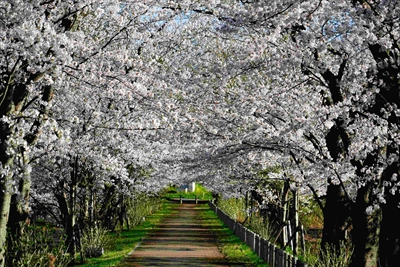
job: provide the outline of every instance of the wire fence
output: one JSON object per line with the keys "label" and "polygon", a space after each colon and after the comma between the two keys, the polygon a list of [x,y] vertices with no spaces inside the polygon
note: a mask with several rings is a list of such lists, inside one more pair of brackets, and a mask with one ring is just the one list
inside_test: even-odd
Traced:
{"label": "wire fence", "polygon": [[216,213],[219,218],[229,229],[233,231],[236,236],[243,242],[247,244],[261,259],[268,263],[270,267],[307,267],[307,264],[302,262],[294,256],[276,247],[275,245],[264,239],[262,237],[248,229],[238,222],[230,217],[224,212],[211,202],[208,202],[208,204],[212,210]]}

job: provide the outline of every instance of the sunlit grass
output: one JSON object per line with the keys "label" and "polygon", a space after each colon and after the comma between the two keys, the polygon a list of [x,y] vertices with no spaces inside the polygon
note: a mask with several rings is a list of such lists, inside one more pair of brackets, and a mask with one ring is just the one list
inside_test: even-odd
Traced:
{"label": "sunlit grass", "polygon": [[185,199],[195,199],[197,195],[197,198],[203,200],[211,200],[212,198],[212,192],[211,192],[204,187],[199,184],[196,184],[194,192],[186,192],[175,187],[171,186],[167,187],[162,195],[163,197],[173,199],[178,199],[181,197]]}
{"label": "sunlit grass", "polygon": [[[77,264],[73,266],[92,267],[92,266],[105,267],[110,267],[115,266],[122,267],[121,262],[128,253],[132,251],[135,246],[166,216],[174,212],[173,207],[175,204],[165,202],[160,210],[146,218],[145,222],[137,226],[130,231],[126,230],[114,232],[110,234],[112,240],[111,244],[107,247],[103,256],[99,258],[94,258],[88,259],[84,265]],[[239,264],[242,266],[268,266],[245,244],[237,237],[219,220],[217,216],[206,204],[196,206],[200,210],[199,221],[200,224],[210,229],[216,236],[216,242],[221,253],[225,255],[225,261],[234,264]]]}
{"label": "sunlit grass", "polygon": [[212,210],[203,208],[200,216],[202,224],[206,225],[211,228],[211,231],[216,234],[216,239],[218,247],[222,254],[224,254],[228,262],[232,264],[241,264],[241,266],[269,266],[259,258],[256,253],[251,250],[251,248],[244,243],[226,226],[219,219],[216,214]]}
{"label": "sunlit grass", "polygon": [[[97,258],[92,258],[86,260],[88,261],[84,264],[77,263],[75,266],[88,267],[94,266],[101,267],[108,267],[117,266],[126,255],[133,250],[133,249],[154,227],[156,225],[167,215],[172,213],[171,204],[167,202],[164,202],[160,210],[147,217],[145,221],[142,224],[135,226],[135,228],[131,230],[126,230],[118,231],[110,233],[111,238],[111,242],[109,246],[105,249],[105,253],[101,257]],[[79,262],[79,259],[76,261]]]}

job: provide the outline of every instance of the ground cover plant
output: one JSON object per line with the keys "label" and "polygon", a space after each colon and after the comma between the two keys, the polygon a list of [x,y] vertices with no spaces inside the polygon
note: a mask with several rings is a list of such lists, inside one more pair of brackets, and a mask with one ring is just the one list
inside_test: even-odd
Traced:
{"label": "ground cover plant", "polygon": [[[341,243],[338,252],[334,246],[321,249],[320,245],[321,241],[323,224],[321,211],[312,198],[306,197],[305,204],[301,207],[299,212],[300,220],[305,230],[304,235],[305,240],[304,248],[298,250],[296,256],[302,261],[313,267],[328,266],[349,266],[353,250],[351,243],[349,241]],[[266,218],[261,209],[254,200],[242,198],[219,198],[218,203],[218,207],[241,224],[288,253],[294,255],[294,251],[290,244],[284,245],[281,238],[283,225],[278,226],[277,222],[268,221],[277,215],[268,214]]]}
{"label": "ground cover plant", "polygon": [[[250,247],[244,243],[226,226],[221,222],[216,214],[210,209],[204,209],[201,214],[201,221],[211,227],[211,231],[216,235],[216,241],[221,253],[225,255],[226,259],[232,264],[241,264],[247,266],[268,266],[258,257],[256,253],[252,251]],[[201,205],[207,205],[206,203]]]}
{"label": "ground cover plant", "polygon": [[[151,230],[155,226],[166,216],[171,214],[173,211],[172,206],[177,204],[173,202],[166,201],[160,210],[146,218],[145,222],[134,227],[134,229],[128,230],[122,230],[117,232],[109,233],[111,240],[110,244],[107,247],[103,256],[96,258],[87,259],[86,264],[77,264],[73,266],[89,267],[90,266],[117,266],[121,261]],[[220,221],[213,211],[208,208],[207,204],[201,204],[194,207],[201,211],[199,223],[207,227],[216,235],[216,241],[219,249],[225,256],[226,260],[233,264],[237,263],[244,264],[247,266],[266,266],[251,249],[238,238]]]}
{"label": "ground cover plant", "polygon": [[184,189],[180,189],[179,187],[175,186],[169,186],[162,191],[161,195],[165,198],[175,199],[179,199],[180,197],[188,199],[193,199],[197,198],[203,200],[212,200],[213,196],[211,192],[200,184],[196,183],[195,190],[193,191],[188,191]]}
{"label": "ground cover plant", "polygon": [[171,214],[172,211],[170,202],[165,201],[160,208],[152,214],[147,216],[146,219],[129,230],[125,229],[120,229],[116,231],[107,233],[110,239],[108,244],[105,248],[104,254],[100,257],[96,258],[90,258],[85,261],[87,262],[83,264],[79,264],[79,259],[77,259],[77,264],[73,265],[76,266],[86,267],[95,266],[103,267],[117,266],[120,261],[131,251],[132,251],[135,246],[152,230],[154,226],[158,224],[166,215]]}
{"label": "ground cover plant", "polygon": [[13,266],[28,267],[33,267],[52,266],[65,267],[69,265],[71,261],[64,244],[65,240],[62,229],[57,228],[51,225],[45,224],[37,224],[24,228],[25,234],[18,239],[11,238],[10,250],[6,253],[15,253],[15,255],[9,255],[8,259],[13,259],[13,262],[7,263]]}

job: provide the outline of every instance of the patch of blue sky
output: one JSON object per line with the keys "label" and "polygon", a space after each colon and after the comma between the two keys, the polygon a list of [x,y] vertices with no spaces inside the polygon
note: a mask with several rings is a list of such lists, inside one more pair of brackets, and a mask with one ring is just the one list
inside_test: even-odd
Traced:
{"label": "patch of blue sky", "polygon": [[172,20],[166,20],[164,15],[166,14],[164,12],[163,16],[160,14],[163,9],[160,7],[157,8],[155,8],[150,12],[148,12],[140,17],[140,21],[144,23],[151,23],[157,28],[159,28],[167,24],[169,25],[165,28],[168,30],[174,30],[178,29],[183,26],[190,21],[193,11],[179,13],[174,16],[173,17],[173,12],[171,12],[171,16]]}
{"label": "patch of blue sky", "polygon": [[176,25],[183,25],[189,22],[191,17],[193,13],[193,11],[190,11],[186,13],[183,12],[177,15],[174,20]]}
{"label": "patch of blue sky", "polygon": [[330,42],[336,39],[343,40],[351,31],[355,24],[354,20],[351,17],[348,12],[344,12],[338,16],[334,16],[323,25],[322,31],[323,35],[327,36],[328,38],[328,42]]}

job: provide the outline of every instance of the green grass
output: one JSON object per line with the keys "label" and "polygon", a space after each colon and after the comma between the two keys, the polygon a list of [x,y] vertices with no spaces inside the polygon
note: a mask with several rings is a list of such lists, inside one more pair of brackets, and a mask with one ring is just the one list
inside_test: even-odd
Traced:
{"label": "green grass", "polygon": [[209,191],[205,188],[199,184],[196,183],[195,190],[194,192],[189,192],[181,191],[175,187],[171,186],[167,187],[161,195],[165,198],[176,199],[180,198],[182,195],[182,198],[189,199],[195,199],[197,195],[198,199],[206,200],[210,200],[214,197],[212,197],[212,192]]}
{"label": "green grass", "polygon": [[217,238],[217,244],[222,254],[224,254],[227,260],[233,265],[238,264],[242,266],[258,266],[260,267],[269,265],[263,261],[258,257],[256,253],[251,250],[251,248],[244,243],[226,226],[219,219],[215,213],[211,210],[205,209],[201,214],[201,218],[203,223],[211,227],[211,231],[216,234]]}
{"label": "green grass", "polygon": [[[90,267],[108,267],[117,266],[129,252],[131,252],[133,249],[164,217],[173,212],[172,208],[174,204],[169,203],[166,200],[163,204],[161,209],[146,218],[146,221],[129,231],[126,230],[112,233],[110,233],[112,241],[108,248],[106,248],[103,256],[99,258],[95,258],[87,259],[87,263],[80,265],[79,263],[73,266]],[[268,266],[245,244],[237,237],[221,222],[213,211],[207,208],[204,208],[206,204],[198,205],[198,207],[201,211],[200,216],[201,220],[198,220],[205,226],[210,227],[212,232],[215,233],[218,247],[225,256],[226,261],[232,264],[239,264],[242,266]]]}
{"label": "green grass", "polygon": [[[111,239],[111,243],[105,250],[104,255],[98,258],[92,258],[86,260],[88,261],[84,264],[80,264],[78,263],[73,266],[90,267],[109,267],[116,266],[146,235],[151,229],[161,221],[163,217],[164,217],[172,212],[170,203],[164,202],[161,209],[146,218],[145,222],[137,226],[131,230],[126,230],[110,233]],[[79,258],[77,261],[79,262]]]}

